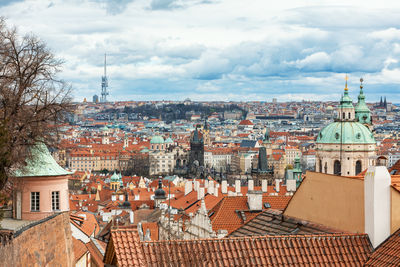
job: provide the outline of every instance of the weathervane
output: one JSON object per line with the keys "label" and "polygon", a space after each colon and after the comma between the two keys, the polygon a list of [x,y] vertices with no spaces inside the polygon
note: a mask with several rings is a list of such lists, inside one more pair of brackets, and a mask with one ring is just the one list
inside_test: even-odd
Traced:
{"label": "weathervane", "polygon": [[360,89],[363,89],[363,79],[361,76],[360,81]]}
{"label": "weathervane", "polygon": [[345,91],[347,91],[348,90],[347,85],[348,77],[346,73],[345,80]]}

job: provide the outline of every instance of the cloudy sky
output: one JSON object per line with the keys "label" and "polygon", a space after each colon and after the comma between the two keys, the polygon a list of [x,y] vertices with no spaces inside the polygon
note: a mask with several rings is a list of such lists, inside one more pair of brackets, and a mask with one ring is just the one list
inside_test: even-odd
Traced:
{"label": "cloudy sky", "polygon": [[275,96],[279,101],[294,100],[337,100],[343,91],[345,73],[349,74],[349,89],[355,101],[359,85],[359,78],[363,76],[368,102],[377,101],[381,95],[386,95],[389,101],[400,103],[400,1],[377,0],[333,1],[291,0],[272,1],[258,0],[245,1],[241,0],[0,0],[0,15],[5,17],[10,25],[16,25],[21,33],[34,33],[44,40],[56,55],[65,61],[62,77],[73,85],[75,99],[81,101],[84,97],[91,99],[94,94],[100,94],[100,84],[103,68],[104,52],[108,55],[108,71],[110,90],[110,100],[182,100],[188,97],[194,100],[252,100],[271,101]]}

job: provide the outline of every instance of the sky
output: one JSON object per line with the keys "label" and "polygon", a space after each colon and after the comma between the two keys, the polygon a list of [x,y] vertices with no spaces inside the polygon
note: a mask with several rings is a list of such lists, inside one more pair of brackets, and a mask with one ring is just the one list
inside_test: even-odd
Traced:
{"label": "sky", "polygon": [[332,1],[292,0],[271,1],[259,0],[244,1],[240,0],[0,0],[0,15],[6,18],[8,24],[16,26],[21,34],[35,34],[44,41],[57,57],[65,62],[60,77],[72,85],[75,101],[90,100],[94,94],[100,95],[103,71],[104,53],[107,53],[107,71],[111,101],[130,100],[183,100],[187,98],[199,101],[271,101],[276,98],[280,101],[322,100],[338,100],[343,92],[346,73],[349,77],[349,89],[351,97],[356,102],[361,76],[364,80],[364,88],[367,102],[378,101],[381,96],[386,96],[389,102],[400,103],[400,1],[377,0],[336,0]]}

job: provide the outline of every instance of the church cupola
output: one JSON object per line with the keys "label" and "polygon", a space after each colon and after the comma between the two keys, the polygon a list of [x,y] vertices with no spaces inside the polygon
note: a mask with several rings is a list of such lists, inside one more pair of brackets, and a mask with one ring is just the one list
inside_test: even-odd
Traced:
{"label": "church cupola", "polygon": [[355,116],[357,121],[367,126],[370,125],[371,125],[371,117],[370,110],[366,104],[365,101],[365,96],[363,92],[363,83],[362,85],[363,80],[361,77],[360,82],[361,82],[360,87],[360,92],[358,98],[358,103],[356,104],[355,111]]}
{"label": "church cupola", "polygon": [[347,85],[347,81],[348,79],[346,74],[346,81],[344,91],[344,93],[341,99],[340,104],[338,108],[338,120],[341,121],[354,121],[355,119],[355,112],[354,107],[352,101],[353,100],[349,97]]}

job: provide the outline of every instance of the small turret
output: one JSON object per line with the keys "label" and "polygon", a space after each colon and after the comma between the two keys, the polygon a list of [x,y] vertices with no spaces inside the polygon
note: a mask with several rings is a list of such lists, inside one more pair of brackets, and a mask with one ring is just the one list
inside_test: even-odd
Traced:
{"label": "small turret", "polygon": [[354,108],[352,101],[352,100],[349,96],[348,92],[347,83],[348,78],[346,74],[346,81],[344,91],[344,93],[341,99],[340,104],[338,110],[339,117],[337,118],[341,121],[354,121],[355,117],[355,113]]}
{"label": "small turret", "polygon": [[360,82],[360,92],[358,98],[358,103],[356,104],[355,111],[356,120],[361,123],[368,127],[371,125],[371,116],[370,111],[368,107],[365,102],[365,96],[363,92],[363,80],[361,77]]}
{"label": "small turret", "polygon": [[161,203],[167,199],[166,194],[166,193],[162,188],[162,179],[160,176],[159,181],[159,186],[157,190],[156,189],[154,199],[155,203],[155,207],[159,208],[160,204]]}

